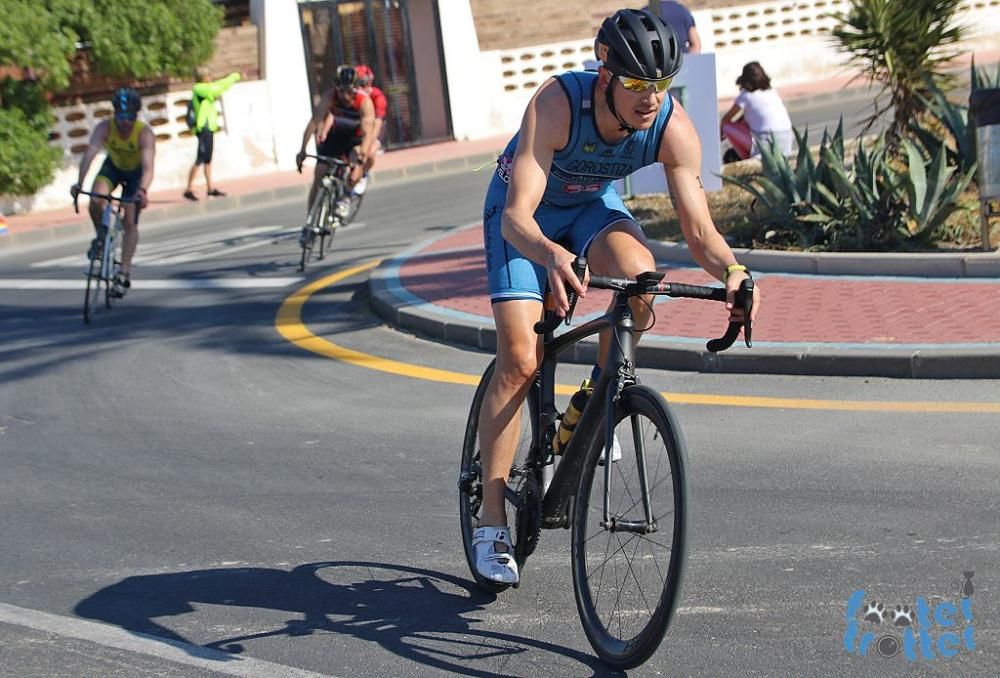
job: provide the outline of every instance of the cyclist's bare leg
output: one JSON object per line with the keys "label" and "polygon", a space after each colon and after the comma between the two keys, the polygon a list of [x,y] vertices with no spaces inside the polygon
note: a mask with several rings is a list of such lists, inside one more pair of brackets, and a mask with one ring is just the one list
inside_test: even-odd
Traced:
{"label": "cyclist's bare leg", "polygon": [[[642,272],[655,270],[655,260],[648,247],[646,239],[640,227],[632,220],[622,220],[613,224],[596,236],[588,251],[588,264],[595,273],[608,276],[633,278]],[[631,304],[635,329],[641,330],[647,327],[651,314],[649,306],[652,302],[652,294],[632,299]],[[600,333],[598,365],[603,368],[610,346],[610,330]],[[641,332],[635,331],[635,339],[637,343],[641,336]]]}
{"label": "cyclist's bare leg", "polygon": [[129,203],[125,205],[123,222],[124,232],[122,252],[121,272],[127,275],[130,274],[132,260],[137,247],[139,238],[136,220],[138,206],[134,203]]}
{"label": "cyclist's bare leg", "polygon": [[540,363],[542,350],[541,339],[533,330],[533,324],[541,318],[542,306],[540,302],[525,300],[511,300],[492,304],[497,334],[497,351],[495,371],[485,394],[479,420],[479,433],[483,486],[483,503],[479,526],[506,526],[504,490],[520,433],[520,409]]}
{"label": "cyclist's bare leg", "polygon": [[322,178],[326,173],[327,169],[327,165],[321,162],[317,162],[314,172],[313,182],[309,192],[307,206],[307,215],[312,206],[314,200],[320,183]]}
{"label": "cyclist's bare leg", "polygon": [[[100,227],[106,200],[102,198],[91,197],[89,203],[88,210],[94,226],[95,234],[99,234]],[[108,182],[102,178],[96,178],[91,189],[92,193],[110,194],[112,189]]]}
{"label": "cyclist's bare leg", "polygon": [[366,157],[363,169],[363,175],[367,175],[374,166],[376,154],[383,148],[380,140],[376,140],[372,153]]}

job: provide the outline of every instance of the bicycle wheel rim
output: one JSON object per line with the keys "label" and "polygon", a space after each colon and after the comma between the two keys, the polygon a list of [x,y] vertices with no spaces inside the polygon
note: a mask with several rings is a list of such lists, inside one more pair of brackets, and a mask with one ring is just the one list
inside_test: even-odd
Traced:
{"label": "bicycle wheel rim", "polygon": [[[460,478],[469,476],[471,485],[466,489],[459,488],[459,513],[463,544],[469,570],[477,584],[484,590],[495,593],[508,589],[509,585],[495,582],[480,576],[475,567],[476,558],[473,543],[473,535],[481,512],[482,486],[480,474],[480,452],[478,434],[478,423],[486,390],[494,370],[495,363],[491,363],[483,374],[473,400],[464,437]],[[513,466],[522,469],[535,436],[533,432],[534,412],[533,401],[530,396],[521,410],[521,431]],[[517,550],[518,536],[513,528],[516,523],[515,507],[508,500],[506,504],[508,525],[512,528],[511,535]],[[520,480],[513,478],[508,480],[508,486],[517,489]]]}
{"label": "bicycle wheel rim", "polygon": [[605,466],[597,464],[603,448],[603,424],[589,451],[577,492],[572,533],[573,578],[578,609],[587,637],[602,660],[619,670],[635,667],[648,659],[656,651],[668,627],[678,601],[686,553],[686,488],[684,443],[672,414],[660,395],[644,386],[633,386],[624,390],[615,417],[615,431],[621,446],[621,460],[612,463],[609,511],[614,520],[645,520],[638,469],[635,438],[643,442],[651,508],[658,530],[650,534],[607,530],[602,527]]}

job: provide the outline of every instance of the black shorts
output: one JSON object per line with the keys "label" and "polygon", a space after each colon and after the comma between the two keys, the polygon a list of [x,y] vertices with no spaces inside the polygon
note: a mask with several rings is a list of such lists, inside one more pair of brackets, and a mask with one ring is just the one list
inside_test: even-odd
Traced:
{"label": "black shorts", "polygon": [[204,127],[197,135],[198,143],[195,165],[206,164],[210,164],[212,160],[214,148],[214,133],[208,127]]}
{"label": "black shorts", "polygon": [[354,147],[361,143],[361,137],[357,136],[353,133],[349,135],[335,134],[331,131],[325,140],[317,148],[317,155],[339,158],[344,157],[348,157]]}

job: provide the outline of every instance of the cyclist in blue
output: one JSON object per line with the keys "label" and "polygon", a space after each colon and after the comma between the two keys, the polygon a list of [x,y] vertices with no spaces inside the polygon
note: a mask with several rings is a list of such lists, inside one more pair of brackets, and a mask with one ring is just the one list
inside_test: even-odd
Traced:
{"label": "cyclist in blue", "polygon": [[[80,163],[78,182],[70,188],[71,196],[76,197],[94,159],[103,148],[108,153],[93,184],[92,192],[109,194],[121,183],[123,200],[136,200],[126,204],[123,222],[124,234],[121,268],[114,278],[112,291],[115,296],[123,296],[130,287],[131,264],[138,242],[138,217],[140,209],[148,204],[147,191],[153,179],[155,148],[155,137],[149,125],[137,119],[141,106],[141,97],[133,88],[120,88],[111,96],[115,119],[102,121],[95,127]],[[101,222],[105,200],[100,198],[91,198],[89,211],[97,236],[92,242],[88,257],[95,258],[104,243]]]}
{"label": "cyclist in blue", "polygon": [[[513,585],[519,577],[506,521],[504,488],[519,436],[519,409],[540,365],[541,342],[532,325],[542,317],[544,290],[550,289],[557,312],[565,316],[569,308],[567,289],[586,295],[586,280],[578,281],[572,268],[576,256],[584,253],[596,274],[631,278],[656,268],[644,234],[613,187],[613,181],[658,161],[664,165],[671,198],[693,257],[706,271],[726,284],[731,320],[742,320],[742,311],[732,303],[740,282],[749,276],[712,221],[700,176],[701,148],[693,123],[667,90],[682,64],[682,49],[672,29],[649,11],[624,9],[603,21],[595,43],[595,55],[603,62],[597,72],[568,72],[545,81],[528,104],[519,130],[500,158],[484,204],[484,234],[489,290],[497,334],[496,366],[483,403],[479,424],[484,495],[480,524],[474,533],[477,569],[484,578]],[[637,329],[647,326],[650,309],[638,298],[632,308]],[[608,351],[607,337],[602,335],[596,377]],[[756,317],[760,300],[757,285],[752,314]]]}

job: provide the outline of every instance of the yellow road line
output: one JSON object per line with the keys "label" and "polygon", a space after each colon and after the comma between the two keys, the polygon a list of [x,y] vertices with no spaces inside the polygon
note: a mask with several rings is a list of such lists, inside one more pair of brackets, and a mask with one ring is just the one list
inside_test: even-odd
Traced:
{"label": "yellow road line", "polygon": [[[387,359],[342,347],[312,333],[302,321],[302,309],[312,295],[329,286],[375,267],[382,261],[377,260],[349,268],[316,280],[301,288],[285,299],[279,308],[275,320],[276,328],[283,338],[303,349],[319,355],[366,368],[425,380],[474,386],[478,384],[480,376],[421,366]],[[829,400],[664,392],[664,396],[672,403],[685,404],[759,408],[878,412],[943,413],[1000,413],[1000,403],[919,401]],[[556,391],[564,395],[572,395],[577,387],[566,385],[558,385]]]}

